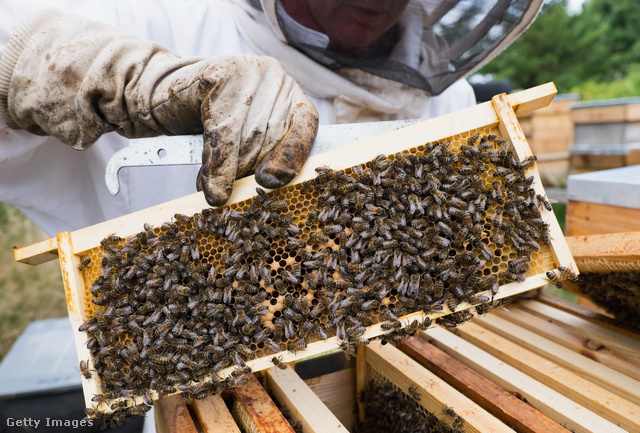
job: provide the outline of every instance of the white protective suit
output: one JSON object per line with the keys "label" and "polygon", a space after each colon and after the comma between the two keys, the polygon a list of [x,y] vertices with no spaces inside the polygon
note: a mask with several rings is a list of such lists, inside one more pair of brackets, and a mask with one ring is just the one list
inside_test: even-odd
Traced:
{"label": "white protective suit", "polygon": [[[336,75],[282,43],[278,45],[278,36],[265,21],[256,23],[246,11],[251,9],[241,0],[155,0],[139,1],[111,0],[107,2],[98,0],[22,0],[0,3],[0,55],[20,23],[43,7],[55,7],[66,12],[80,15],[125,29],[142,39],[154,41],[183,57],[205,57],[244,53],[271,55],[278,58],[308,94],[318,111],[321,124],[405,118],[430,118],[469,106],[475,103],[471,87],[464,81],[457,82],[437,97],[424,97],[408,105],[397,92],[382,96],[359,90],[345,80],[336,80]],[[52,137],[37,136],[22,130],[10,129],[0,117],[0,201],[15,205],[48,234],[52,236],[61,231],[72,231],[195,192],[195,181],[199,166],[127,168],[120,171],[121,189],[117,196],[111,196],[105,187],[104,176],[106,162],[113,153],[127,145],[128,140],[114,133],[107,133],[85,151],[76,151]],[[274,10],[274,1],[264,1],[267,10]],[[373,111],[363,109],[362,105],[378,108]]]}

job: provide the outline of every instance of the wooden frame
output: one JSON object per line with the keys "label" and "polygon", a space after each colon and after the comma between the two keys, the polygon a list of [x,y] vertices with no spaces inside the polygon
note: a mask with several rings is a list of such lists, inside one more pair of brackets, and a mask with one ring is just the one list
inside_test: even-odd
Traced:
{"label": "wooden frame", "polygon": [[207,396],[204,400],[193,401],[189,408],[183,398],[179,395],[171,396],[161,400],[155,406],[155,421],[157,433],[171,433],[175,432],[186,433],[240,433],[240,430],[220,394]]}
{"label": "wooden frame", "polygon": [[[299,184],[316,176],[315,167],[325,165],[337,170],[351,167],[372,159],[382,152],[386,154],[393,154],[461,133],[482,128],[498,128],[505,139],[512,144],[516,156],[521,161],[532,155],[516,116],[547,105],[556,93],[555,86],[551,83],[510,95],[498,95],[490,102],[376,137],[358,142],[346,147],[310,158],[299,175],[295,177],[291,184]],[[74,330],[79,359],[92,359],[85,346],[86,334],[77,330],[83,321],[84,314],[81,299],[86,291],[82,274],[78,268],[80,257],[100,244],[101,240],[114,232],[123,238],[139,232],[145,222],[157,227],[172,218],[175,213],[190,215],[208,207],[201,192],[70,233],[59,233],[55,241],[49,240],[24,248],[15,249],[15,260],[25,263],[38,264],[59,256],[67,300],[69,314]],[[578,272],[553,212],[544,209],[542,213],[544,219],[549,225],[553,262],[542,272],[528,277],[525,281],[503,285],[495,298],[500,299],[548,284],[545,272],[561,265]],[[297,353],[283,352],[280,360],[286,363],[339,348],[336,336],[324,340],[310,343],[306,349]],[[253,197],[257,184],[252,176],[237,181],[229,203],[238,203]],[[91,397],[99,392],[95,379],[83,379],[86,405],[92,406]],[[254,371],[264,370],[272,367],[271,356],[247,361],[247,365]],[[380,323],[367,328],[362,338],[378,337],[385,332]],[[535,193],[545,195],[537,170],[533,167],[529,173],[533,173]],[[405,323],[425,318],[421,311],[400,318]],[[433,319],[451,313],[447,308],[440,312],[429,315]],[[218,372],[223,377],[231,373],[232,367]],[[457,306],[458,311],[471,307],[467,302]],[[493,296],[488,289],[483,295]]]}
{"label": "wooden frame", "polygon": [[[562,367],[555,363],[522,347],[518,344],[510,341],[481,326],[484,322],[494,318],[490,315],[482,318],[479,322],[469,322],[459,328],[456,333],[460,337],[512,366],[565,396],[596,414],[619,426],[631,431],[640,429],[640,407],[620,397],[614,393],[589,381],[580,375]],[[494,327],[499,328],[498,320],[493,320]],[[502,326],[508,327],[508,321],[503,321]]]}
{"label": "wooden frame", "polygon": [[347,433],[347,429],[297,374],[290,365],[285,370],[274,367],[265,372],[267,386],[281,405],[287,409],[294,420],[301,423],[304,433]]}
{"label": "wooden frame", "polygon": [[[532,433],[573,431],[582,432],[594,431],[603,432],[636,431],[640,428],[640,382],[608,365],[609,361],[594,358],[590,353],[573,346],[566,334],[553,329],[550,334],[543,324],[549,319],[563,318],[568,324],[580,316],[552,307],[540,310],[546,316],[538,317],[526,312],[524,307],[535,308],[537,301],[517,301],[510,306],[479,317],[452,330],[434,327],[407,340],[398,348],[376,342],[358,347],[357,368],[357,393],[354,388],[351,397],[353,403],[374,372],[378,380],[390,381],[398,389],[408,395],[410,386],[414,386],[420,396],[419,405],[450,423],[442,411],[445,404],[464,418],[463,431],[515,431]],[[273,392],[274,399],[287,408],[295,421],[301,421],[305,432],[346,431],[352,426],[336,424],[336,418],[322,401],[335,394],[344,384],[338,381],[313,393],[308,385],[314,379],[304,382],[289,365],[285,370],[273,368],[264,373],[265,389],[252,374],[251,383],[235,390],[234,408],[270,407],[269,411],[275,410],[267,391]],[[203,420],[214,423],[216,429],[202,431],[238,432],[220,394],[190,403],[188,409],[181,397],[174,396],[161,400],[155,409],[159,432],[178,431],[189,431],[190,425],[202,425]],[[273,432],[272,416],[254,415],[246,431]],[[611,327],[609,337],[618,341],[622,336],[639,340],[639,335],[628,336],[625,331]],[[640,359],[640,349],[631,345],[629,358]],[[587,319],[581,326],[598,325],[597,321]],[[212,408],[203,416],[203,407]],[[287,425],[276,431],[289,431]],[[562,312],[576,317],[563,317]]]}
{"label": "wooden frame", "polygon": [[421,333],[421,338],[428,338],[437,347],[503,388],[520,396],[545,415],[559,423],[577,432],[621,432],[625,431],[616,425],[583,407],[567,397],[488,353],[471,343],[441,328],[435,328],[426,333]]}
{"label": "wooden frame", "polygon": [[509,426],[522,433],[567,433],[565,429],[526,403],[439,349],[421,338],[411,337],[400,346],[401,350],[409,355],[429,370],[433,372],[463,394],[477,403],[483,408]]}
{"label": "wooden frame", "polygon": [[633,271],[640,271],[640,232],[628,232],[624,233],[597,234],[567,237],[566,240],[576,263],[581,272],[598,273]]}
{"label": "wooden frame", "polygon": [[248,376],[248,383],[241,387],[234,389],[233,393],[234,397],[233,412],[234,417],[243,430],[249,433],[294,433],[294,430],[258,380],[255,375],[250,374]]}
{"label": "wooden frame", "polygon": [[[478,433],[491,432],[513,432],[510,428],[444,381],[398,349],[390,345],[383,346],[379,341],[373,341],[359,353],[358,366],[358,395],[373,378],[369,373],[374,370],[405,394],[410,396],[409,387],[415,388],[420,396],[419,405],[442,421],[450,422],[450,416],[443,412],[444,407],[449,407],[464,419],[465,431]],[[363,407],[360,408],[361,420],[363,422]]]}

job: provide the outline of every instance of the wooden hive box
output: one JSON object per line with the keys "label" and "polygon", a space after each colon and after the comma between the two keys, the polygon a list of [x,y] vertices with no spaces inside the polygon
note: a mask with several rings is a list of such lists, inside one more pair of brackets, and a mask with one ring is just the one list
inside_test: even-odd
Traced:
{"label": "wooden hive box", "polygon": [[640,215],[640,166],[632,166],[579,174],[575,174],[568,177],[567,192],[566,235],[572,236],[622,232],[630,232],[640,230],[638,219]]}
{"label": "wooden hive box", "polygon": [[[59,257],[70,318],[74,327],[79,360],[87,363],[89,374],[82,378],[86,404],[97,415],[124,412],[145,405],[145,401],[182,392],[199,397],[220,388],[239,386],[247,380],[242,370],[260,371],[272,367],[275,359],[286,363],[341,348],[352,352],[356,342],[377,337],[392,339],[441,317],[470,308],[475,304],[488,304],[546,284],[548,273],[561,266],[577,271],[552,210],[547,208],[544,190],[516,116],[547,105],[556,93],[552,83],[507,96],[499,94],[490,102],[313,157],[289,186],[254,199],[257,185],[253,177],[238,180],[228,204],[218,209],[209,208],[199,193],[71,233],[60,233],[56,238],[14,251],[17,261],[34,264]],[[425,160],[437,165],[438,157],[446,158],[430,176],[434,179],[418,202],[416,194],[396,196],[394,185],[416,185],[401,167],[415,169]],[[356,181],[372,183],[361,187],[372,193],[344,194],[340,200],[344,211],[364,214],[368,221],[351,223],[353,215],[345,216],[347,223],[335,225],[341,218],[326,215],[337,210],[335,191],[352,191]],[[516,167],[518,175],[485,162],[474,166],[475,178],[467,171],[480,143],[488,142],[498,163]],[[422,234],[402,218],[381,220],[374,215],[397,215],[400,209],[408,215],[432,218]],[[154,368],[156,380],[125,383],[121,376],[140,375],[138,362]],[[374,179],[390,187],[389,196],[381,195],[390,208],[381,208],[373,191],[382,191]],[[393,237],[384,235],[387,221],[399,235],[393,247],[375,248]],[[375,284],[376,270],[392,268],[391,283]],[[98,354],[102,371],[114,373],[105,360],[117,366],[115,379],[96,376]],[[518,229],[499,242],[500,220]],[[435,251],[439,254],[418,274],[416,257],[431,257]],[[265,232],[249,232],[262,218],[274,220]],[[456,196],[467,192],[468,185],[477,185],[468,204]],[[503,188],[510,212],[497,211]],[[363,250],[341,255],[351,239]],[[383,254],[365,264],[354,255],[372,256],[381,248]],[[276,352],[265,340],[265,335],[279,335]],[[495,194],[493,202],[481,213],[479,201]],[[183,326],[187,316],[200,322],[193,330]],[[256,247],[258,235],[269,239],[263,251]],[[435,221],[460,228],[447,234]],[[222,316],[221,321],[202,326],[204,318]],[[175,278],[167,274],[169,265],[183,272]],[[442,188],[435,175],[449,179],[452,183]],[[394,173],[394,181],[382,182],[383,173]],[[120,327],[101,326],[105,317]],[[235,241],[247,226],[242,245]],[[176,351],[185,349],[197,362]],[[462,278],[471,292],[462,293]],[[399,316],[393,320],[386,313],[395,311]],[[216,349],[223,348],[224,355],[214,356]],[[428,242],[418,241],[427,233]],[[410,278],[407,269],[419,276]]]}
{"label": "wooden hive box", "polygon": [[575,125],[575,143],[571,149],[571,173],[575,174],[635,165],[640,162],[640,98],[619,98],[610,100],[586,101],[573,105],[571,112],[571,117]]}
{"label": "wooden hive box", "polygon": [[[195,426],[206,425],[210,431],[235,433],[241,430],[266,433],[294,431],[292,425],[306,433],[356,431],[356,423],[365,423],[357,431],[387,431],[378,419],[386,417],[400,428],[404,419],[411,415],[413,431],[417,431],[423,415],[438,418],[443,432],[455,424],[460,432],[519,432],[523,433],[580,432],[636,432],[640,426],[640,335],[610,323],[609,318],[546,295],[535,299],[521,300],[452,329],[434,326],[396,347],[375,341],[359,348],[357,358],[345,366],[327,370],[326,365],[335,363],[336,354],[327,354],[315,360],[301,361],[280,369],[273,367],[223,399],[219,394],[186,405],[183,399],[165,398],[156,407],[157,431],[197,431]],[[385,406],[376,406],[371,402],[362,402],[360,397],[377,391],[385,397]],[[314,369],[322,374],[316,377],[312,374]]]}

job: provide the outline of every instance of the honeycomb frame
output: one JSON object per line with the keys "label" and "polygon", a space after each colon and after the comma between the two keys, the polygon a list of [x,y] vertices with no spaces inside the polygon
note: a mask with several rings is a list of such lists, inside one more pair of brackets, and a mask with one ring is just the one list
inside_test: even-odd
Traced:
{"label": "honeycomb frame", "polygon": [[[514,109],[522,113],[548,104],[555,93],[554,85],[546,85],[508,96],[502,94],[491,102],[354,144],[310,158],[300,174],[287,186],[273,193],[292,199],[296,188],[317,175],[314,169],[319,166],[327,166],[335,170],[348,170],[381,154],[390,155],[405,152],[424,152],[425,144],[442,140],[463,142],[477,132],[485,134],[497,133],[510,143],[519,162],[532,155],[517,121]],[[208,207],[201,194],[195,194],[72,233],[60,233],[57,238],[57,248],[62,270],[70,318],[74,329],[79,360],[88,360],[91,367],[91,356],[86,346],[87,334],[76,330],[87,318],[91,281],[78,269],[83,259],[92,255],[95,259],[102,239],[114,233],[124,238],[139,233],[145,222],[157,228],[177,214],[192,215]],[[543,209],[542,213],[549,226],[551,243],[543,247],[541,263],[528,273],[525,281],[501,285],[496,300],[547,284],[547,272],[561,265],[577,271],[553,213]],[[319,354],[339,347],[338,337],[332,336],[327,339],[309,343],[305,350],[297,352],[283,351],[278,355],[283,363]],[[232,196],[225,208],[248,203],[255,194],[256,183],[253,177],[237,180]],[[100,392],[99,382],[93,378],[82,378],[87,407],[93,406],[92,397]],[[24,261],[50,254],[52,242],[31,247],[21,255]],[[247,365],[255,371],[271,368],[273,354],[246,361]],[[380,322],[366,328],[362,338],[372,338],[386,333]],[[533,189],[545,196],[537,171],[534,166],[526,173],[534,176]],[[425,317],[421,311],[400,318],[405,325]],[[445,308],[428,316],[432,319],[451,313]],[[231,373],[232,366],[219,372],[222,377]],[[470,308],[471,304],[459,304],[456,311]]]}
{"label": "honeycomb frame", "polygon": [[[399,349],[389,345],[385,346],[374,340],[370,345],[359,347],[356,369],[357,385],[357,394],[360,395],[371,382],[378,387],[384,384],[391,385],[392,389],[403,394],[405,398],[413,400],[425,416],[430,413],[453,430],[479,433],[489,431],[508,433],[513,430],[469,398]],[[365,405],[358,401],[359,422],[364,422],[366,418]],[[459,417],[464,420],[459,429],[453,427],[453,419]],[[450,414],[446,409],[452,410]]]}

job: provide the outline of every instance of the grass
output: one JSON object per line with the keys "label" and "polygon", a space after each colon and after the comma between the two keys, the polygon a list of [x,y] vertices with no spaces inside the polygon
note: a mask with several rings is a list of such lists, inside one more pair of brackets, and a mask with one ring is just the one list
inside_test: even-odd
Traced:
{"label": "grass", "polygon": [[565,233],[566,215],[566,203],[559,202],[557,203],[553,203],[552,205],[553,211],[563,233]]}
{"label": "grass", "polygon": [[66,304],[63,285],[58,260],[36,266],[31,266],[15,262],[13,255],[13,246],[27,246],[48,238],[46,235],[17,209],[11,206],[0,203],[0,360],[6,355],[14,342],[30,322],[42,319],[67,316]]}

